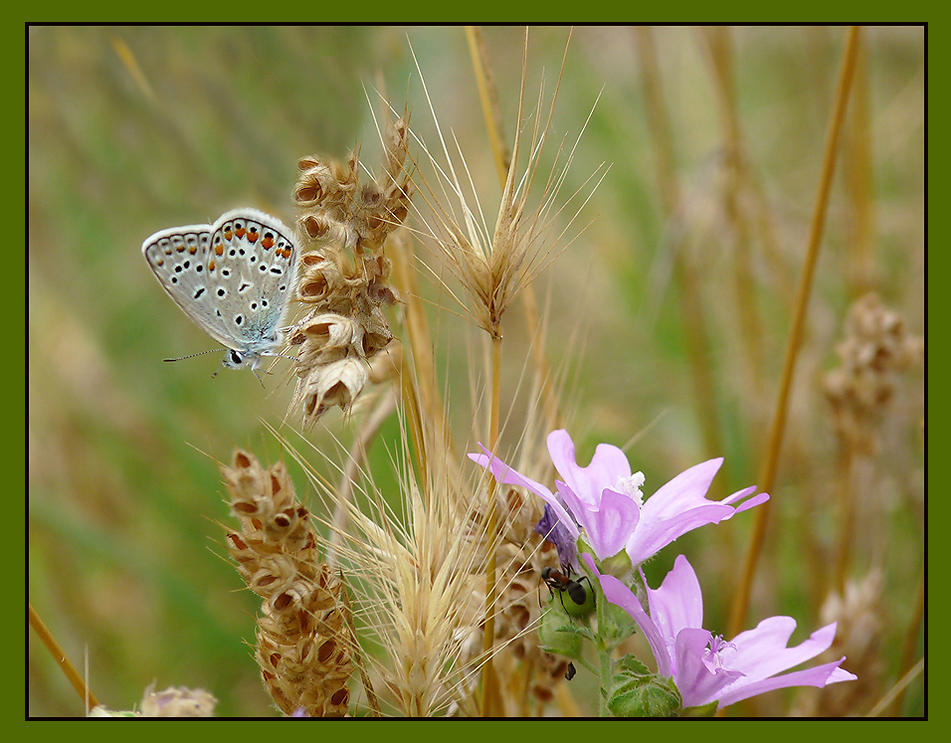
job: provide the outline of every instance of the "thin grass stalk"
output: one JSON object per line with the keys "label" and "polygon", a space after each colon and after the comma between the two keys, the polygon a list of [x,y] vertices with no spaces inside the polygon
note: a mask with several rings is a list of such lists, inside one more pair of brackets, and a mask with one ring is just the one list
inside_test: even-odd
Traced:
{"label": "thin grass stalk", "polygon": [[701,34],[708,46],[715,92],[721,114],[724,140],[727,153],[727,182],[723,191],[724,211],[734,233],[734,279],[740,329],[751,386],[753,406],[753,428],[758,430],[761,413],[759,406],[764,385],[761,370],[765,369],[762,326],[759,320],[760,314],[755,303],[757,292],[751,269],[753,263],[750,242],[750,227],[741,204],[741,194],[746,188],[748,166],[741,126],[737,109],[733,72],[733,52],[730,28],[722,26],[703,27]]}
{"label": "thin grass stalk", "polygon": [[[724,193],[734,200],[732,205],[728,203],[727,215],[742,233],[737,243],[740,248],[744,248],[754,228],[758,231],[764,252],[775,269],[781,296],[790,305],[793,300],[792,288],[784,279],[786,273],[780,269],[786,264],[775,233],[771,212],[760,181],[751,167],[746,142],[737,112],[732,70],[732,44],[728,26],[713,26],[700,29],[710,51],[716,95],[724,122],[726,137],[726,149],[730,156],[729,169],[731,178]],[[752,198],[752,217],[739,207],[739,194],[749,194]],[[733,219],[731,212],[735,209],[737,219]],[[757,224],[751,224],[751,217]]]}
{"label": "thin grass stalk", "polygon": [[356,438],[350,449],[337,491],[338,497],[335,504],[329,541],[324,560],[332,569],[336,568],[337,550],[341,536],[346,530],[355,481],[364,465],[369,447],[383,424],[396,407],[396,396],[391,387],[385,391],[376,407],[357,432]]}
{"label": "thin grass stalk", "polygon": [[414,444],[414,455],[413,462],[416,469],[417,478],[420,483],[426,482],[427,474],[430,470],[427,444],[423,427],[419,396],[412,368],[406,353],[400,355],[400,388],[401,398],[408,417],[410,433]]}
{"label": "thin grass stalk", "polygon": [[[709,333],[704,319],[707,315],[701,304],[701,288],[694,271],[686,258],[682,239],[676,238],[672,246],[674,273],[682,306],[681,314],[698,413],[706,453],[710,456],[717,456],[724,451],[715,403],[716,399],[711,362],[707,344]],[[676,160],[669,120],[663,98],[656,51],[651,28],[644,26],[635,26],[636,43],[650,128],[655,145],[655,171],[662,198],[665,220],[676,218],[682,199],[676,172]]]}
{"label": "thin grass stalk", "polygon": [[842,443],[837,465],[836,479],[838,484],[837,495],[839,503],[838,524],[839,535],[836,540],[836,552],[832,574],[832,583],[831,590],[844,595],[852,557],[856,521],[855,482],[856,470],[855,465],[858,454],[855,450],[855,440],[851,437],[847,437]]}
{"label": "thin grass stalk", "polygon": [[[495,690],[495,676],[493,670],[493,653],[496,605],[496,584],[497,556],[496,551],[499,529],[495,478],[488,478],[488,506],[486,519],[488,554],[486,573],[486,617],[484,625],[483,648],[486,659],[482,675],[483,679],[481,709],[482,715],[487,717]],[[499,434],[501,375],[501,350],[502,336],[499,327],[491,336],[492,344],[491,397],[490,408],[489,433],[490,451],[496,452]]]}
{"label": "thin grass stalk", "polygon": [[[905,677],[911,671],[917,650],[918,638],[921,632],[924,613],[925,583],[924,570],[922,566],[919,576],[916,592],[914,608],[902,648],[898,673]],[[903,708],[907,684],[898,690],[890,711],[891,716],[899,716]]]}
{"label": "thin grass stalk", "polygon": [[850,301],[854,301],[874,289],[875,282],[873,257],[874,233],[871,187],[873,181],[870,128],[868,64],[867,46],[864,35],[861,31],[858,38],[858,53],[852,106],[848,121],[844,162],[845,187],[849,198],[850,234],[848,241],[848,265],[847,276]]}
{"label": "thin grass stalk", "polygon": [[[404,389],[404,399],[413,398],[413,407],[410,411],[414,441],[418,449],[420,482],[424,481],[424,473],[431,471],[425,466],[427,450],[440,445],[448,451],[450,444],[450,437],[444,414],[443,405],[436,381],[436,371],[431,333],[420,293],[416,272],[414,267],[415,257],[410,240],[393,240],[392,244],[394,248],[390,253],[394,268],[394,282],[401,292],[406,308],[406,323],[410,350],[412,358],[412,372],[405,352],[400,366],[402,373],[401,384]],[[425,436],[427,431],[433,432],[430,441]],[[429,425],[422,428],[421,419],[426,420]]]}
{"label": "thin grass stalk", "polygon": [[[505,189],[511,164],[511,153],[505,146],[501,132],[502,120],[498,94],[481,31],[477,26],[466,26],[466,34],[486,125],[501,186]],[[495,542],[499,528],[496,498],[496,481],[490,478],[488,485],[487,529],[490,549],[486,573],[486,614],[483,649],[487,659],[483,669],[483,679],[481,709],[483,715],[487,715],[493,698],[495,678],[492,665],[492,649],[494,645],[497,559]],[[502,334],[497,326],[492,333],[492,387],[489,432],[490,450],[494,452],[498,441],[500,409],[501,351]],[[533,347],[534,360],[543,380],[542,395],[546,411],[557,409],[549,382],[548,366],[541,343],[535,343]],[[523,289],[523,301],[529,334],[536,338],[539,332],[539,317],[533,287],[528,283]]]}
{"label": "thin grass stalk", "polygon": [[[801,344],[805,321],[826,215],[838,148],[839,136],[845,116],[856,63],[858,27],[853,25],[848,32],[824,153],[819,184],[810,230],[803,269],[797,293],[792,325],[786,348],[782,373],[766,450],[757,484],[763,491],[773,492],[777,466],[784,433],[791,386],[799,349]],[[762,551],[768,516],[775,500],[771,500],[756,509],[753,526],[738,585],[733,598],[728,625],[728,636],[733,637],[741,631],[748,609],[752,583]]]}
{"label": "thin grass stalk", "polygon": [[483,34],[479,26],[466,26],[465,31],[481,103],[483,113],[493,155],[500,181],[504,187],[512,153],[506,148],[502,135],[502,121],[498,93],[488,60]]}
{"label": "thin grass stalk", "polygon": [[906,673],[901,678],[877,704],[868,712],[867,717],[877,717],[883,714],[885,710],[895,703],[899,695],[904,693],[908,685],[924,671],[924,666],[925,662],[924,658],[920,658],[914,666]]}
{"label": "thin grass stalk", "polygon": [[33,607],[31,603],[28,603],[28,615],[30,625],[41,640],[67,679],[82,699],[87,714],[99,704],[95,696],[71,662],[61,647]]}

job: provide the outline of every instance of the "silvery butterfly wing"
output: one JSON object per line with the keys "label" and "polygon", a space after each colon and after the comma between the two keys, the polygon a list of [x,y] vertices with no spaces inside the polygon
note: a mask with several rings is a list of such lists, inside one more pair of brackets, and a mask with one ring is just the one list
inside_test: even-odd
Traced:
{"label": "silvery butterfly wing", "polygon": [[278,355],[274,349],[282,343],[282,325],[295,289],[298,252],[292,231],[279,220],[251,207],[228,211],[211,225],[194,225],[162,230],[145,239],[142,252],[158,281],[177,305],[205,332],[228,349],[222,363],[229,368],[248,366],[254,371],[264,355]]}

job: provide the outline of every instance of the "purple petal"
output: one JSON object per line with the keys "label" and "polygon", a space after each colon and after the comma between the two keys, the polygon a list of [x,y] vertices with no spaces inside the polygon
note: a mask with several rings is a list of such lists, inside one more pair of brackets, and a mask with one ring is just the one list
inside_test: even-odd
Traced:
{"label": "purple petal", "polygon": [[755,487],[746,488],[718,502],[709,500],[706,495],[713,478],[722,464],[722,458],[716,458],[694,466],[676,476],[648,498],[642,510],[640,524],[625,547],[633,563],[641,563],[684,534],[703,525],[720,522],[769,499],[766,493],[759,494],[743,503],[738,503],[756,491]]}
{"label": "purple petal", "polygon": [[719,667],[712,670],[704,661],[705,654],[711,638],[711,632],[696,628],[687,628],[678,633],[675,644],[676,669],[675,674],[675,682],[680,693],[685,707],[700,706],[716,699],[723,688],[728,686],[743,676],[741,671]]}
{"label": "purple petal", "polygon": [[600,559],[606,559],[623,550],[627,541],[636,528],[640,517],[640,510],[638,505],[630,496],[607,489],[602,492],[600,508],[594,511],[589,511],[589,517],[586,529],[588,540]]}
{"label": "purple petal", "polygon": [[672,643],[683,629],[701,629],[703,625],[703,605],[702,592],[695,572],[685,556],[681,555],[676,558],[673,566],[658,589],[647,588],[650,615],[668,641]]}
{"label": "purple petal", "polygon": [[797,686],[808,686],[823,687],[833,683],[855,680],[858,676],[838,667],[846,660],[844,656],[837,661],[794,672],[749,683],[743,683],[746,679],[740,679],[726,689],[719,698],[720,707],[724,707],[747,698],[776,689]]}
{"label": "purple petal", "polygon": [[[628,542],[626,548],[633,563],[638,564],[652,556],[665,546],[671,543],[684,534],[706,524],[718,523],[731,517],[737,512],[730,506],[723,506],[707,500],[705,505],[697,506],[663,520],[656,520],[652,523],[647,522],[647,504],[643,509],[639,527]],[[656,496],[653,496],[647,501],[648,505]]]}
{"label": "purple petal", "polygon": [[644,517],[650,523],[658,520],[670,518],[706,500],[705,496],[713,479],[723,462],[723,458],[715,458],[689,468],[676,476],[661,487],[644,503]]}
{"label": "purple petal", "polygon": [[581,499],[563,482],[556,481],[557,490],[581,527],[585,529],[587,541],[594,550],[598,559],[607,559],[624,549],[627,541],[636,527],[641,514],[637,503],[629,496],[605,488],[599,506],[592,506]]}
{"label": "purple petal", "polygon": [[673,675],[672,660],[670,656],[664,636],[656,625],[644,610],[634,593],[618,579],[610,575],[602,575],[598,570],[591,555],[583,552],[582,557],[592,573],[598,577],[606,600],[621,607],[634,619],[647,639],[656,660],[659,674],[666,678]]}
{"label": "purple petal", "polygon": [[744,501],[742,500],[757,490],[756,486],[749,486],[719,501],[720,504],[731,505],[736,502],[743,501],[734,507],[737,513],[744,511],[768,501],[770,497],[767,493],[760,493]]}
{"label": "purple petal", "polygon": [[724,658],[727,665],[744,671],[745,677],[726,689],[720,700],[722,706],[774,689],[800,685],[823,686],[856,678],[853,674],[838,668],[845,658],[838,661],[782,675],[777,675],[817,656],[830,647],[834,639],[836,628],[835,623],[822,627],[797,646],[791,648],[785,647],[796,626],[795,620],[790,617],[777,616],[765,619],[754,629],[740,633],[729,644],[735,649],[734,653]]}
{"label": "purple petal", "polygon": [[527,488],[543,499],[548,504],[575,539],[580,535],[580,531],[574,521],[554,494],[543,485],[522,475],[498,458],[494,456],[480,443],[483,454],[468,453],[471,460],[489,470],[500,484],[509,484]]}
{"label": "purple petal", "polygon": [[796,621],[792,617],[774,616],[763,620],[754,629],[739,633],[730,643],[736,648],[735,654],[730,657],[730,666],[743,669],[748,677],[759,679],[768,677],[787,670],[815,657],[830,647],[835,637],[836,622],[814,631],[810,637],[797,646],[790,648],[786,646],[796,626]]}
{"label": "purple petal", "polygon": [[630,477],[632,473],[628,459],[619,448],[608,444],[598,444],[591,462],[587,467],[581,467],[576,462],[574,445],[567,431],[560,429],[550,433],[547,439],[549,452],[553,463],[566,484],[578,497],[590,506],[596,507],[601,499],[603,489],[614,486],[620,479]]}

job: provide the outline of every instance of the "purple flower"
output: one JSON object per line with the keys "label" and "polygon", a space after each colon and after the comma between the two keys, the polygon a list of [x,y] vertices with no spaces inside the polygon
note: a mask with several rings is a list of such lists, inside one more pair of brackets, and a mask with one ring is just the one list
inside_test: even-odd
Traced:
{"label": "purple flower", "polygon": [[715,701],[722,707],[771,690],[794,686],[824,687],[828,684],[857,679],[855,675],[839,667],[844,659],[802,670],[777,675],[817,656],[832,645],[837,624],[833,623],[818,630],[798,646],[786,647],[797,624],[792,617],[776,616],[761,621],[755,629],[743,632],[728,642],[702,628],[702,595],[695,571],[681,554],[659,588],[647,588],[649,613],[645,611],[632,591],[614,576],[600,574],[591,556],[585,552],[583,559],[600,581],[606,599],[622,608],[632,616],[647,638],[657,662],[659,676],[673,678],[681,695],[684,707],[702,706]]}
{"label": "purple flower", "polygon": [[483,454],[468,454],[472,460],[489,469],[500,483],[525,487],[542,497],[574,540],[584,528],[586,541],[601,561],[625,549],[633,564],[639,564],[685,533],[705,524],[722,522],[737,513],[769,500],[764,492],[749,498],[757,488],[748,487],[718,502],[705,497],[714,476],[723,462],[722,458],[713,459],[688,469],[664,485],[645,502],[641,490],[644,480],[642,472],[633,473],[627,458],[619,448],[608,444],[599,444],[589,465],[581,468],[576,462],[574,445],[566,430],[555,430],[547,438],[550,456],[562,480],[556,480],[556,493],[517,472],[483,448]]}

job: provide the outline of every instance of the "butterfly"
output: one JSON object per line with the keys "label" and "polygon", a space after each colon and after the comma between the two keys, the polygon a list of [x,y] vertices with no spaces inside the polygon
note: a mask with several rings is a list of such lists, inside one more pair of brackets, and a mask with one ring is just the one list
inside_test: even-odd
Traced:
{"label": "butterfly", "polygon": [[242,208],[226,212],[211,225],[194,225],[164,229],[148,237],[142,244],[142,253],[161,286],[192,321],[227,349],[221,364],[230,370],[249,366],[253,372],[260,365],[262,356],[277,356],[276,348],[283,342],[283,323],[295,290],[298,250],[292,231],[278,219],[252,208]]}

